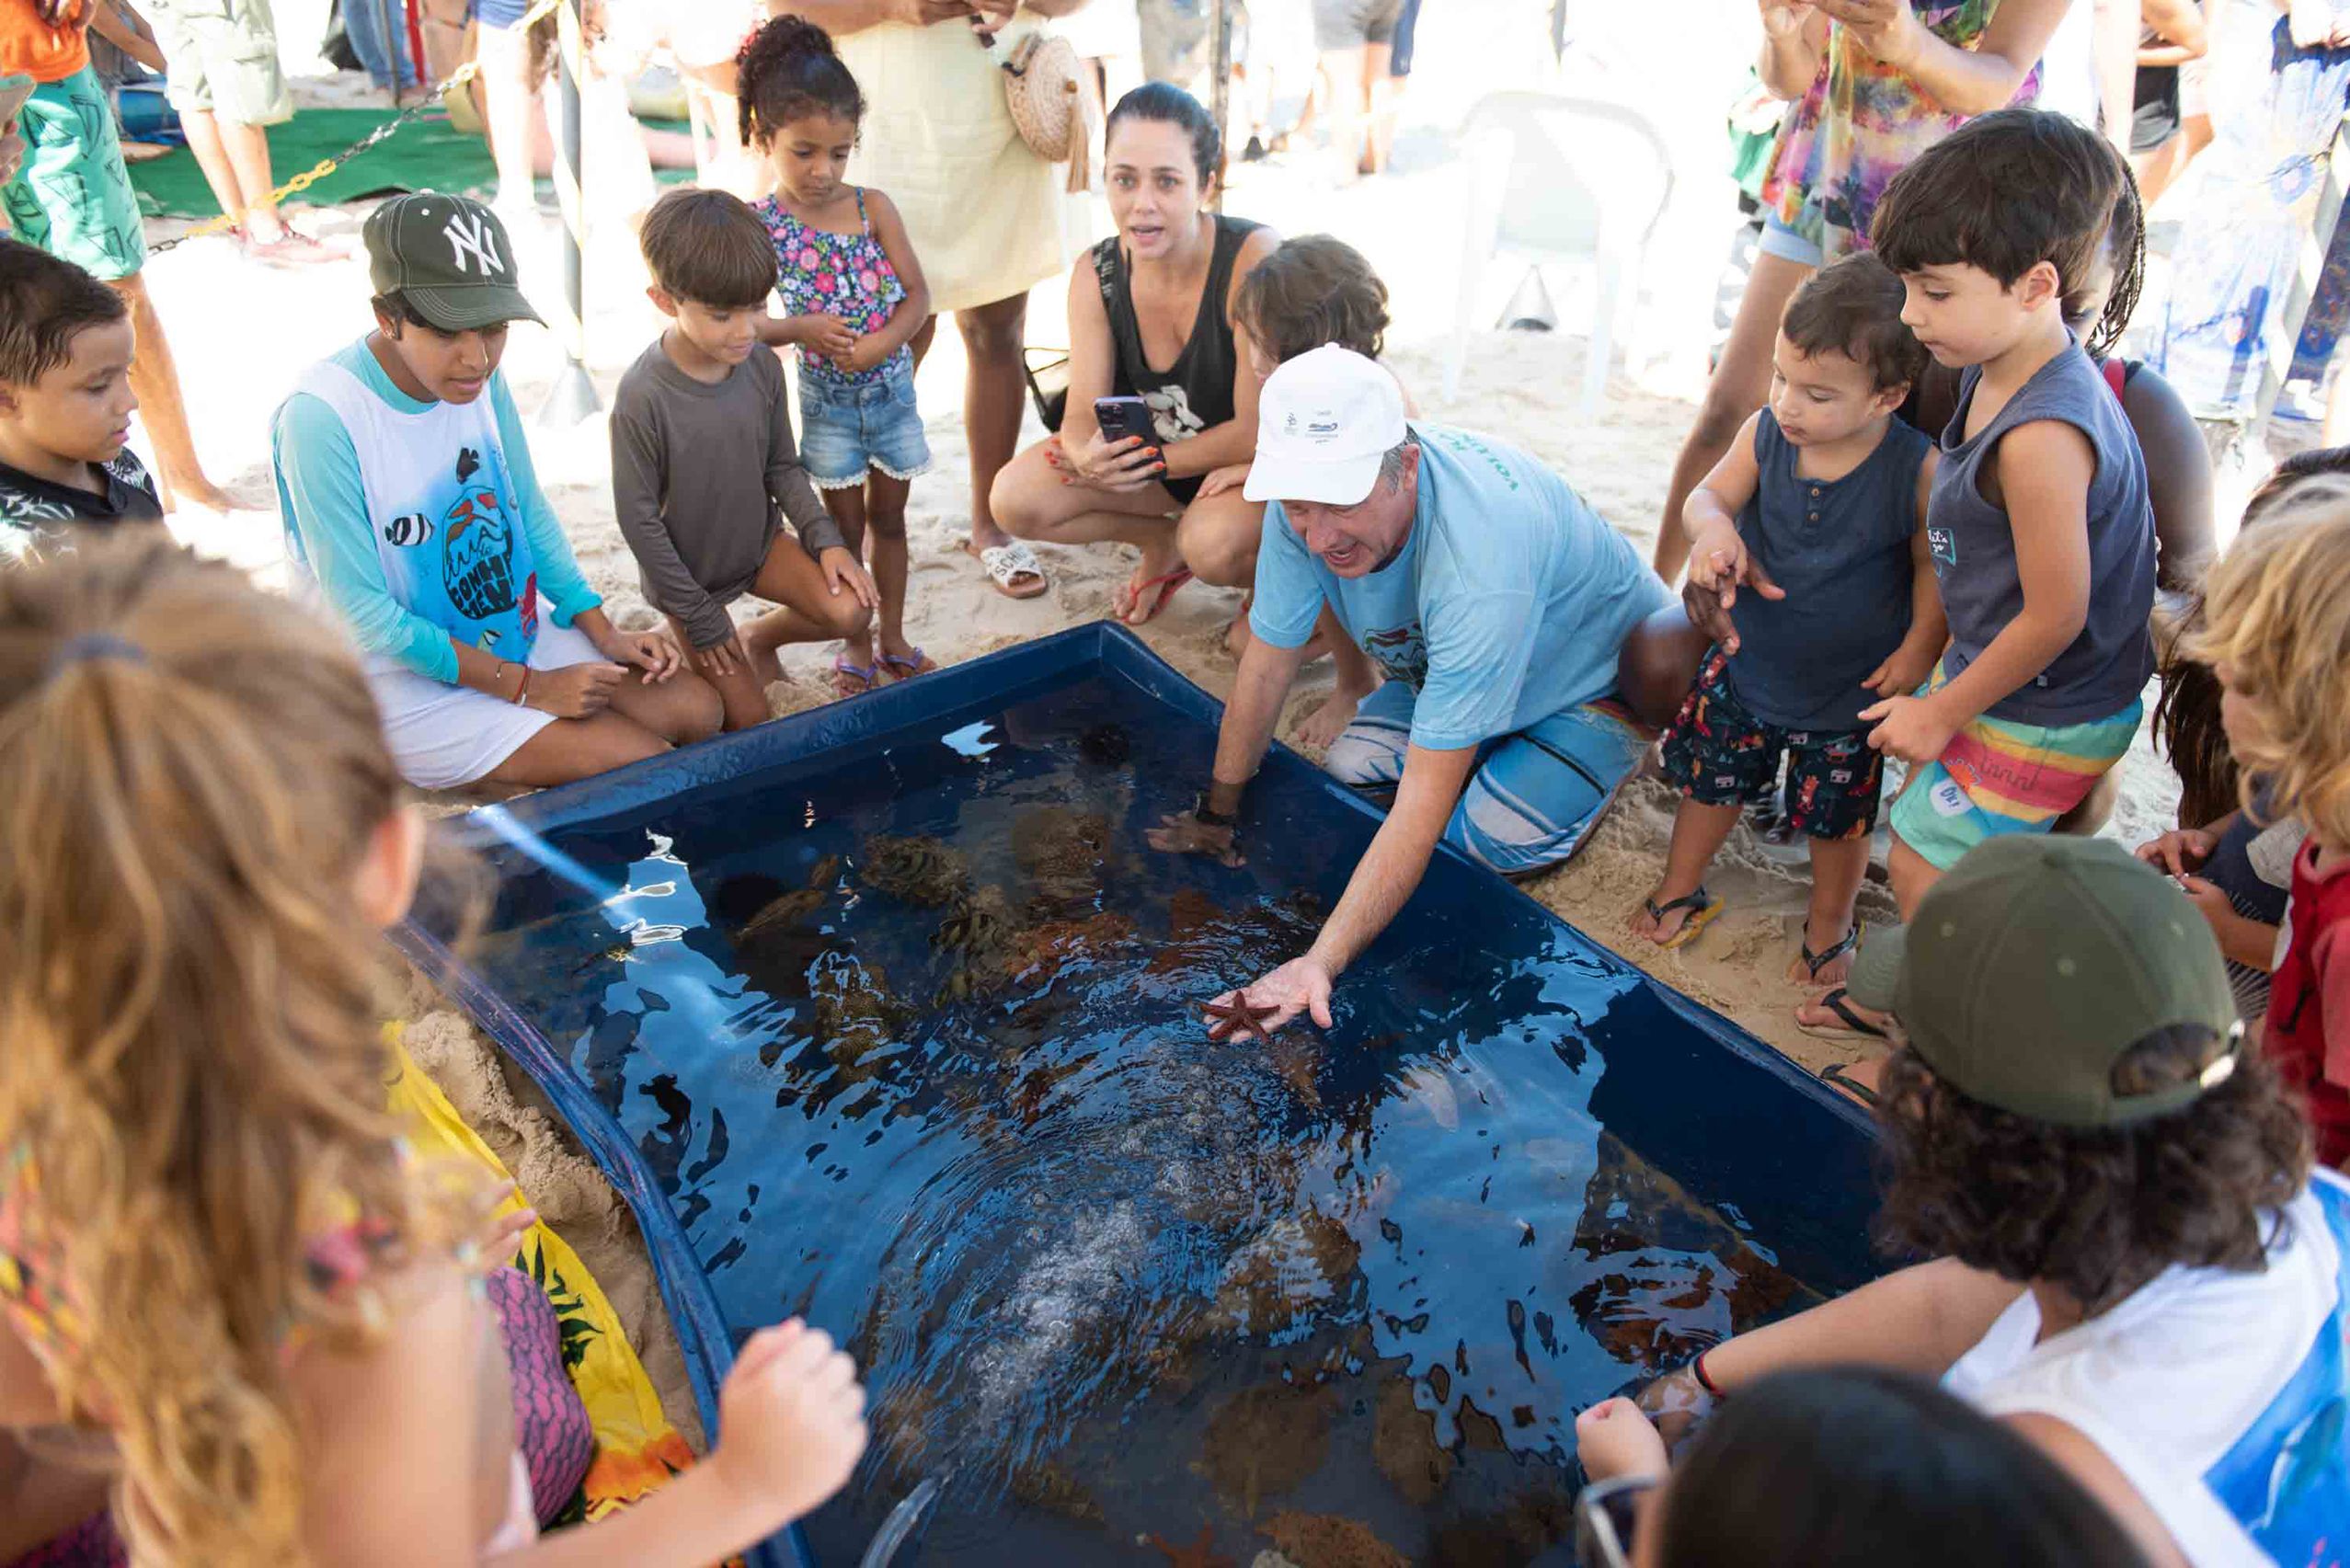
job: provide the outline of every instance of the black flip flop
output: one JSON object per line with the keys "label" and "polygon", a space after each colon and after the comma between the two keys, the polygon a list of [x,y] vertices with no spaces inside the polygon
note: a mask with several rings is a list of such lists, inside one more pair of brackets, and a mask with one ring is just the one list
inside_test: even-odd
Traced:
{"label": "black flip flop", "polygon": [[1874,1108],[1880,1103],[1880,1096],[1874,1088],[1853,1078],[1843,1064],[1832,1064],[1817,1075],[1825,1082],[1840,1089],[1867,1106]]}
{"label": "black flip flop", "polygon": [[1817,983],[1819,970],[1846,954],[1858,948],[1863,930],[1857,921],[1847,935],[1823,953],[1814,954],[1805,942],[1799,941],[1800,956],[1810,982]]}
{"label": "black flip flop", "polygon": [[1797,1021],[1799,1030],[1810,1036],[1826,1039],[1849,1041],[1862,1039],[1885,1040],[1888,1037],[1883,1029],[1868,1023],[1849,1006],[1847,988],[1840,986],[1829,990],[1811,1004],[1826,1009],[1840,1021],[1839,1025],[1815,1025]]}

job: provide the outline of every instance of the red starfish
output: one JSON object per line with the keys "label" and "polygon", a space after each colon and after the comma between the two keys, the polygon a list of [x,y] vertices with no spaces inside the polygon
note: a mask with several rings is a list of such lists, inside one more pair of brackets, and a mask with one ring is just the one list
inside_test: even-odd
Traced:
{"label": "red starfish", "polygon": [[1230,993],[1232,1000],[1210,1001],[1198,1004],[1211,1040],[1224,1040],[1234,1036],[1252,1036],[1264,1043],[1270,1044],[1272,1036],[1262,1021],[1281,1010],[1273,1004],[1257,1004],[1251,1001],[1244,989]]}
{"label": "red starfish", "polygon": [[1164,1555],[1173,1568],[1232,1568],[1232,1560],[1212,1554],[1209,1549],[1212,1537],[1210,1527],[1203,1526],[1196,1543],[1183,1546],[1173,1545],[1155,1533],[1149,1535],[1148,1544]]}

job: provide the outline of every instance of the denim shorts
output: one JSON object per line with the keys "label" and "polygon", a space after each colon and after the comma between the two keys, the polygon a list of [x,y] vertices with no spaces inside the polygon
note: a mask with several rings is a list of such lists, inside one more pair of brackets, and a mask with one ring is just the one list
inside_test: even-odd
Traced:
{"label": "denim shorts", "polygon": [[851,383],[801,370],[798,382],[801,404],[800,456],[812,482],[821,489],[844,488],[863,483],[869,468],[900,480],[910,480],[927,471],[932,460],[916,403],[911,356],[900,356],[871,382]]}
{"label": "denim shorts", "polygon": [[1766,215],[1764,230],[1758,247],[1761,253],[1778,257],[1803,266],[1817,269],[1824,264],[1824,252],[1818,243],[1806,237],[1782,221],[1775,212]]}

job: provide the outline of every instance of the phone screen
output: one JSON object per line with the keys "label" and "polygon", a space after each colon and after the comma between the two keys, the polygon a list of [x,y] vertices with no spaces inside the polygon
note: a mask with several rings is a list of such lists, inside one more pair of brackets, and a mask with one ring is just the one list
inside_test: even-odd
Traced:
{"label": "phone screen", "polygon": [[1140,396],[1118,396],[1096,399],[1095,405],[1097,425],[1106,440],[1114,441],[1130,437],[1149,442],[1155,438],[1147,406]]}

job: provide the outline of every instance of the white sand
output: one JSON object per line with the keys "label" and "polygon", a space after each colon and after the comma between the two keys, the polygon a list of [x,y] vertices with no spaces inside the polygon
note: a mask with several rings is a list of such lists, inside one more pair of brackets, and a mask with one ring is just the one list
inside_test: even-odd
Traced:
{"label": "white sand", "polygon": [[[1540,453],[1646,550],[1672,461],[1702,386],[1716,280],[1735,223],[1721,117],[1750,50],[1751,8],[1704,0],[1575,11],[1585,65],[1553,77],[1535,8],[1497,0],[1444,0],[1427,11],[1393,173],[1376,182],[1341,186],[1308,157],[1237,168],[1229,208],[1294,233],[1334,231],[1366,251],[1389,283],[1395,305],[1389,355],[1431,419],[1482,429]],[[1476,95],[1508,86],[1625,97],[1666,130],[1679,163],[1679,183],[1645,269],[1642,333],[1664,358],[1636,386],[1620,372],[1600,418],[1586,424],[1575,415],[1588,303],[1576,269],[1553,268],[1549,280],[1566,329],[1553,335],[1476,333],[1460,396],[1441,397],[1442,352],[1452,333],[1462,200],[1455,127]],[[282,569],[269,470],[269,414],[303,366],[366,329],[363,260],[289,274],[247,269],[225,242],[212,239],[158,258],[150,270],[210,469],[256,511],[188,524],[189,536],[269,573]],[[1732,910],[1690,949],[1666,956],[1623,933],[1625,917],[1659,873],[1672,804],[1660,787],[1635,785],[1576,863],[1530,891],[1584,930],[1813,1067],[1854,1054],[1800,1036],[1790,1016],[1800,992],[1781,979],[1800,929],[1805,877],[1758,853],[1741,830],[1709,881]],[[918,383],[937,466],[912,489],[909,635],[946,664],[1106,614],[1129,563],[1112,548],[1043,550],[1054,581],[1049,596],[1021,604],[994,594],[956,548],[968,517],[959,341],[944,329]],[[579,1244],[635,1326],[681,1424],[694,1423],[678,1362],[626,1218],[609,1191],[497,1077],[490,1056],[455,1013],[439,1010],[416,1025],[419,1054],[517,1165],[529,1196]],[[602,421],[534,439],[534,459],[587,573],[624,624],[652,624],[613,518]],[[590,258],[590,365],[602,394],[657,330],[629,235],[602,234]],[[1240,596],[1192,586],[1143,634],[1151,646],[1213,692],[1227,691],[1232,671],[1221,637]],[[2133,841],[2170,825],[2176,784],[2141,743],[2124,765],[2124,795],[2113,831]],[[526,410],[542,396],[560,360],[552,334],[516,332],[506,367]],[[522,238],[526,280],[547,308],[559,301],[553,223]],[[791,652],[780,708],[824,701],[826,648]],[[1061,283],[1034,293],[1029,341],[1063,342]],[[1489,269],[1473,319],[1489,325],[1523,269],[1505,262]],[[304,214],[304,226],[357,248],[357,212]],[[353,101],[353,79],[305,85],[310,101]],[[1289,721],[1328,684],[1327,666],[1309,671]],[[1670,72],[1643,68],[1657,38],[1672,39]],[[1889,920],[1890,900],[1872,888],[1864,913]]]}

